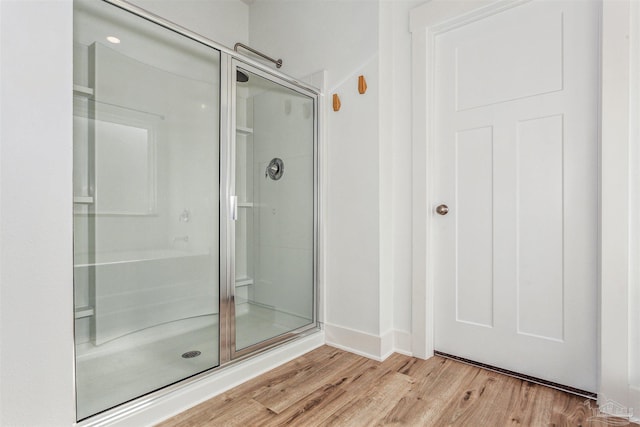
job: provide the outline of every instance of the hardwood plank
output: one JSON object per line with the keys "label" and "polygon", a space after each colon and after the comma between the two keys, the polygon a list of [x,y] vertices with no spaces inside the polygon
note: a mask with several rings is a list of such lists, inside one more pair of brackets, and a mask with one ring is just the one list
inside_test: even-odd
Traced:
{"label": "hardwood plank", "polygon": [[406,425],[435,425],[441,415],[443,410],[454,398],[458,391],[466,385],[477,368],[440,358],[432,358],[423,363],[420,370],[416,369],[412,376],[417,379],[410,392],[405,395],[385,418],[386,423],[398,423]]}
{"label": "hardwood plank", "polygon": [[386,368],[379,362],[360,357],[359,361],[352,365],[350,369],[337,376],[333,384],[327,384],[321,389],[302,399],[282,413],[271,425],[287,425],[291,424],[308,426],[325,425],[328,418],[337,411],[348,405],[352,405],[353,401],[363,395],[378,383],[379,379],[387,373],[393,372]]}
{"label": "hardwood plank", "polygon": [[471,376],[472,380],[459,389],[454,397],[450,400],[448,405],[441,409],[441,415],[435,424],[442,425],[506,425],[509,414],[514,403],[509,397],[516,393],[517,386],[520,381],[509,377],[479,368],[475,368]]}
{"label": "hardwood plank", "polygon": [[514,404],[510,405],[511,411],[508,415],[507,425],[549,425],[551,418],[555,393],[551,393],[549,388],[521,380],[517,391],[511,398]]}
{"label": "hardwood plank", "polygon": [[594,402],[553,389],[455,361],[438,357],[423,360],[396,354],[381,363],[327,346],[323,346],[199,405],[160,424],[164,427],[248,426],[363,426],[386,425],[425,426],[574,426],[605,427],[614,424],[639,427],[619,419],[605,418],[600,415]]}
{"label": "hardwood plank", "polygon": [[264,425],[267,426],[298,425],[311,426],[322,425],[325,419],[343,406],[349,401],[349,392],[338,386],[344,381],[344,377],[332,383],[328,384],[312,393],[297,404],[289,407],[275,418]]}
{"label": "hardwood plank", "polygon": [[[591,416],[587,408],[583,403],[585,399],[580,399],[565,393],[554,393],[554,398],[552,406],[550,423],[553,425],[573,425],[578,426],[587,425],[586,419]],[[595,402],[593,406],[595,407]]]}
{"label": "hardwood plank", "polygon": [[344,406],[324,422],[323,425],[328,426],[366,426],[375,425],[385,418],[385,417],[397,403],[409,390],[413,381],[411,377],[391,371],[386,371],[375,385],[370,385],[365,393],[356,399],[352,400],[349,404]]}
{"label": "hardwood plank", "polygon": [[275,413],[279,413],[308,395],[339,378],[348,374],[358,363],[362,364],[362,357],[342,351],[338,351],[322,363],[312,363],[299,370],[293,375],[288,376],[284,375],[280,378],[274,380],[258,392],[253,394],[254,399]]}
{"label": "hardwood plank", "polygon": [[225,410],[214,414],[208,413],[206,417],[196,418],[192,419],[190,425],[203,426],[215,425],[222,426],[246,426],[262,424],[276,415],[252,399],[248,399],[237,402]]}

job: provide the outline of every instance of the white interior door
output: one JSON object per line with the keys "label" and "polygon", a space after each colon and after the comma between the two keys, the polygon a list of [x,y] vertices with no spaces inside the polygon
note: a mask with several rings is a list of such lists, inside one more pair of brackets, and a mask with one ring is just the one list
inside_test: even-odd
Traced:
{"label": "white interior door", "polygon": [[530,1],[463,25],[435,37],[434,200],[449,207],[447,215],[439,215],[433,206],[433,244],[435,296],[435,350],[589,391],[596,391],[596,335],[598,163],[598,52],[600,4],[593,1]]}

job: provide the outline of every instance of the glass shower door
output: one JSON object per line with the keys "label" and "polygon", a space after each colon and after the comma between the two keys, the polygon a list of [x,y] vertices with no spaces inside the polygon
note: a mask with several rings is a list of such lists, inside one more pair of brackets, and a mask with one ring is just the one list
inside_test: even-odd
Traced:
{"label": "glass shower door", "polygon": [[236,199],[232,203],[235,233],[235,264],[232,294],[232,316],[235,327],[231,334],[232,357],[241,356],[259,348],[268,346],[315,326],[315,166],[315,97],[302,89],[234,60],[235,94],[235,131],[234,186]]}
{"label": "glass shower door", "polygon": [[74,1],[74,271],[77,417],[82,419],[219,365],[219,146],[220,52],[102,1]]}

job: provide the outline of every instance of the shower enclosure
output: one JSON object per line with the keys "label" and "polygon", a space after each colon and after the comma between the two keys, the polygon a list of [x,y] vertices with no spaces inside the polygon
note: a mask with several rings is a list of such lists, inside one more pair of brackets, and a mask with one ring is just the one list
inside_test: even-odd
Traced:
{"label": "shower enclosure", "polygon": [[74,1],[74,269],[77,419],[81,420],[192,377],[211,374],[215,369],[316,330],[317,140],[317,91],[288,77],[122,1]]}

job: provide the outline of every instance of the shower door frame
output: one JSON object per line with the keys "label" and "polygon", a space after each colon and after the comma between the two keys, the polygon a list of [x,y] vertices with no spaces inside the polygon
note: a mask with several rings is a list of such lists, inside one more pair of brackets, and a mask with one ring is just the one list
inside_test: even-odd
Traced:
{"label": "shower door frame", "polygon": [[[220,163],[219,244],[219,365],[208,370],[181,380],[177,382],[76,422],[78,426],[96,426],[121,419],[165,398],[169,395],[204,379],[215,375],[238,362],[290,341],[309,335],[321,330],[319,318],[319,262],[320,192],[319,123],[321,113],[319,109],[321,93],[319,89],[270,68],[262,63],[242,55],[220,44],[190,30],[123,0],[101,0],[111,5],[220,52],[220,64],[219,159]],[[241,64],[252,72],[312,98],[314,107],[313,152],[313,198],[314,202],[313,215],[313,318],[310,324],[235,353],[230,345],[230,333],[234,325],[231,316],[233,290],[230,286],[233,278],[235,239],[235,224],[230,224],[230,192],[233,188],[229,183],[235,180],[235,176],[230,175],[235,157],[233,150],[235,143],[235,71],[236,64]],[[74,386],[74,395],[78,391]]]}
{"label": "shower door frame", "polygon": [[[225,252],[224,266],[221,256],[220,322],[220,365],[245,358],[280,344],[319,330],[318,309],[318,270],[319,186],[319,158],[318,141],[319,95],[318,91],[262,65],[258,66],[254,62],[236,55],[226,56],[223,52],[221,62],[221,87],[225,77],[227,83],[224,87],[229,93],[221,92],[221,98],[226,95],[228,116],[224,122],[221,119],[221,137],[226,135],[225,139],[221,139],[221,160],[220,219],[221,253]],[[312,99],[313,103],[313,198],[313,236],[312,297],[313,317],[311,323],[236,351],[235,303],[235,221],[231,217],[233,207],[231,202],[236,193],[235,183],[236,169],[236,115],[237,82],[235,77],[238,67]],[[228,325],[223,331],[222,324]],[[223,134],[223,127],[227,128]]]}

